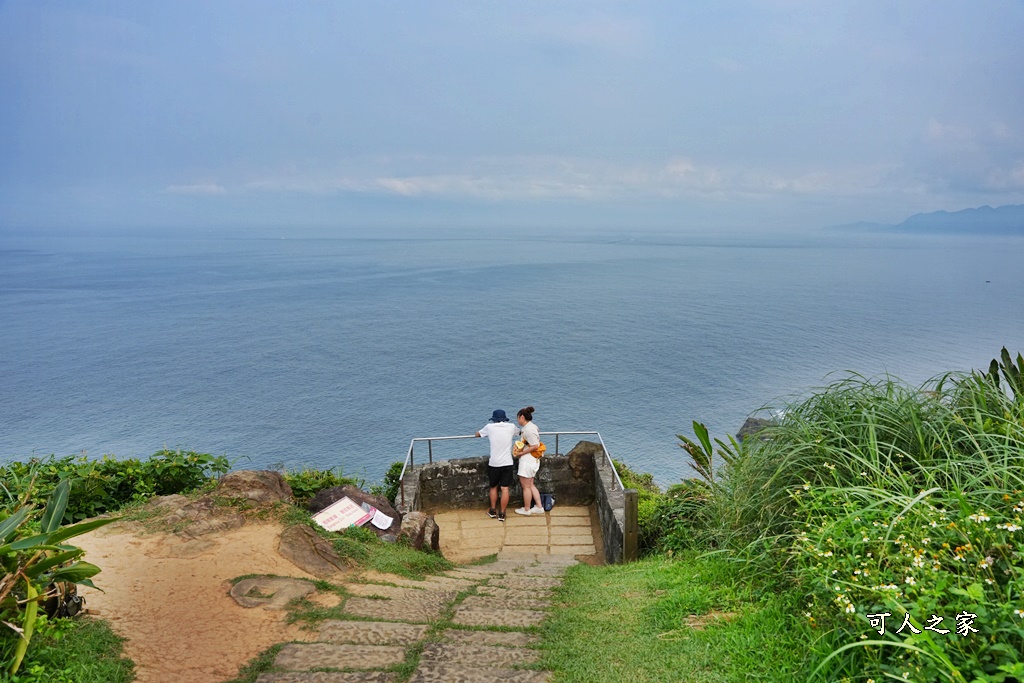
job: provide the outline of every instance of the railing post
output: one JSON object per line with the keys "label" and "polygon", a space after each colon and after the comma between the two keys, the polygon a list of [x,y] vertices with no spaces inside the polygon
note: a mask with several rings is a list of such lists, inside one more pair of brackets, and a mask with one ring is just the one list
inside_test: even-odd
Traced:
{"label": "railing post", "polygon": [[428,439],[428,455],[429,463],[433,464],[432,463],[432,441]]}
{"label": "railing post", "polygon": [[555,455],[560,454],[559,447],[559,436],[560,435],[556,434],[555,451]]}
{"label": "railing post", "polygon": [[627,489],[624,491],[625,503],[624,509],[625,515],[625,523],[623,545],[623,556],[622,561],[626,563],[638,560],[638,492],[634,489]]}

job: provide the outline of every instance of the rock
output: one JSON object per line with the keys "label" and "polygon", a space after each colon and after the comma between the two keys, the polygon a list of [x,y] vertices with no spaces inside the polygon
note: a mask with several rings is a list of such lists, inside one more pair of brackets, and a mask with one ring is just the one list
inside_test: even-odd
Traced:
{"label": "rock", "polygon": [[439,550],[439,528],[433,516],[419,511],[413,511],[403,516],[399,538],[406,538],[411,546],[417,550]]}
{"label": "rock", "polygon": [[395,534],[385,533],[379,537],[381,541],[389,543],[393,543],[397,542],[398,538]]}
{"label": "rock", "polygon": [[574,477],[578,479],[583,477],[586,473],[594,467],[594,462],[599,459],[605,460],[604,449],[600,443],[588,441],[579,441],[567,455],[568,461]]}
{"label": "rock", "polygon": [[283,501],[290,501],[292,496],[291,490],[284,478],[280,473],[268,470],[260,470],[254,471],[242,470],[228,473],[220,480],[214,493],[215,496],[249,500],[257,504],[268,504]]}
{"label": "rock", "polygon": [[180,494],[170,494],[172,495],[157,496],[151,499],[146,506],[147,508],[159,511],[178,511],[190,502],[188,497]]}
{"label": "rock", "polygon": [[418,550],[422,548],[424,541],[426,520],[428,516],[424,513],[420,511],[414,511],[406,514],[401,521],[401,526],[399,538],[405,538],[413,548]]}
{"label": "rock", "polygon": [[424,527],[424,548],[432,551],[439,552],[440,548],[439,543],[439,535],[440,533],[439,526],[431,514],[428,518]]}
{"label": "rock", "polygon": [[244,516],[218,505],[213,498],[206,496],[190,502],[173,512],[165,518],[165,522],[172,526],[187,524],[180,532],[181,535],[192,538],[212,533],[225,531],[244,526]]}
{"label": "rock", "polygon": [[327,577],[339,572],[347,571],[347,565],[334,551],[330,543],[322,538],[310,527],[303,525],[295,525],[285,529],[281,535],[278,550],[279,554],[308,573],[321,578]]}
{"label": "rock", "polygon": [[316,590],[311,582],[296,579],[280,577],[255,577],[241,580],[231,588],[229,594],[239,605],[245,608],[263,607],[268,610],[284,610],[291,600],[304,597]]}
{"label": "rock", "polygon": [[389,534],[398,537],[401,527],[401,517],[385,497],[371,494],[351,485],[345,485],[321,490],[307,503],[307,509],[314,514],[346,496],[358,504],[367,503],[393,519],[392,524],[386,529],[382,530],[368,524],[363,527],[373,530],[380,539]]}
{"label": "rock", "polygon": [[[751,417],[748,417],[739,431],[736,436],[738,441],[742,442],[746,438],[754,435],[768,427],[775,426],[778,424],[774,420]],[[758,438],[764,439],[765,435]]]}

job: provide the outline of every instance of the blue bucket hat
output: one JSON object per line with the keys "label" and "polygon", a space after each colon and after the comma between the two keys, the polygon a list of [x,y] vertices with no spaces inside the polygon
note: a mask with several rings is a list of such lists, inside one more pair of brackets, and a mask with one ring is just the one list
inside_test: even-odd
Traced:
{"label": "blue bucket hat", "polygon": [[493,410],[492,417],[489,421],[493,423],[500,422],[507,422],[508,420],[505,411],[500,409]]}

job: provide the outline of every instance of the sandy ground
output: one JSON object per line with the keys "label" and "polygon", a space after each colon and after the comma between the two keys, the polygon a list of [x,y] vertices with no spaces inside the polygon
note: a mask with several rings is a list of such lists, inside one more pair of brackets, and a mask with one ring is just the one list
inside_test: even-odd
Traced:
{"label": "sandy ground", "polygon": [[278,554],[277,547],[281,527],[276,524],[254,524],[218,534],[216,538],[188,540],[166,533],[145,533],[137,523],[116,523],[74,540],[87,553],[84,559],[100,566],[102,571],[93,581],[103,592],[81,587],[87,608],[98,611],[117,633],[127,638],[125,652],[135,662],[138,683],[217,683],[237,676],[239,667],[273,644],[293,640],[311,640],[314,634],[284,624],[284,612],[241,608],[228,594],[230,579],[247,574],[270,574],[299,577],[310,576]]}

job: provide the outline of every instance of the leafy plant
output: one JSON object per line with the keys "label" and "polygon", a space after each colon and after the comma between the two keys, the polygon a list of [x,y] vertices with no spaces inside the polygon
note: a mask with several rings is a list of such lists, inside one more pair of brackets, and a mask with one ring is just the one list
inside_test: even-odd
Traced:
{"label": "leafy plant", "polygon": [[307,468],[295,472],[284,471],[283,476],[291,488],[296,504],[301,505],[311,499],[321,490],[337,486],[350,485],[357,485],[357,480],[343,475],[340,468],[336,471],[332,469],[323,470]]}
{"label": "leafy plant", "polygon": [[726,465],[733,463],[737,458],[742,447],[740,443],[730,434],[728,444],[717,438],[713,441],[718,446],[717,451],[713,447],[707,428],[704,424],[694,420],[692,424],[694,432],[700,443],[678,433],[677,437],[682,443],[678,445],[685,450],[691,457],[691,467],[710,485],[714,485],[715,481],[714,453],[717,452]]}
{"label": "leafy plant", "polygon": [[370,486],[370,492],[376,495],[382,495],[394,506],[400,485],[400,478],[404,465],[404,461],[394,461],[385,474],[381,483]]}
{"label": "leafy plant", "polygon": [[71,482],[65,479],[54,488],[39,519],[34,519],[35,506],[23,503],[11,514],[0,520],[0,560],[4,573],[0,586],[0,618],[17,636],[12,645],[9,638],[0,641],[0,648],[11,657],[10,674],[15,674],[20,667],[31,641],[38,618],[40,603],[53,595],[57,583],[72,583],[92,586],[91,578],[101,570],[96,566],[80,560],[84,553],[82,549],[66,544],[67,540],[111,523],[115,518],[96,519],[67,526],[62,526],[71,491]]}

